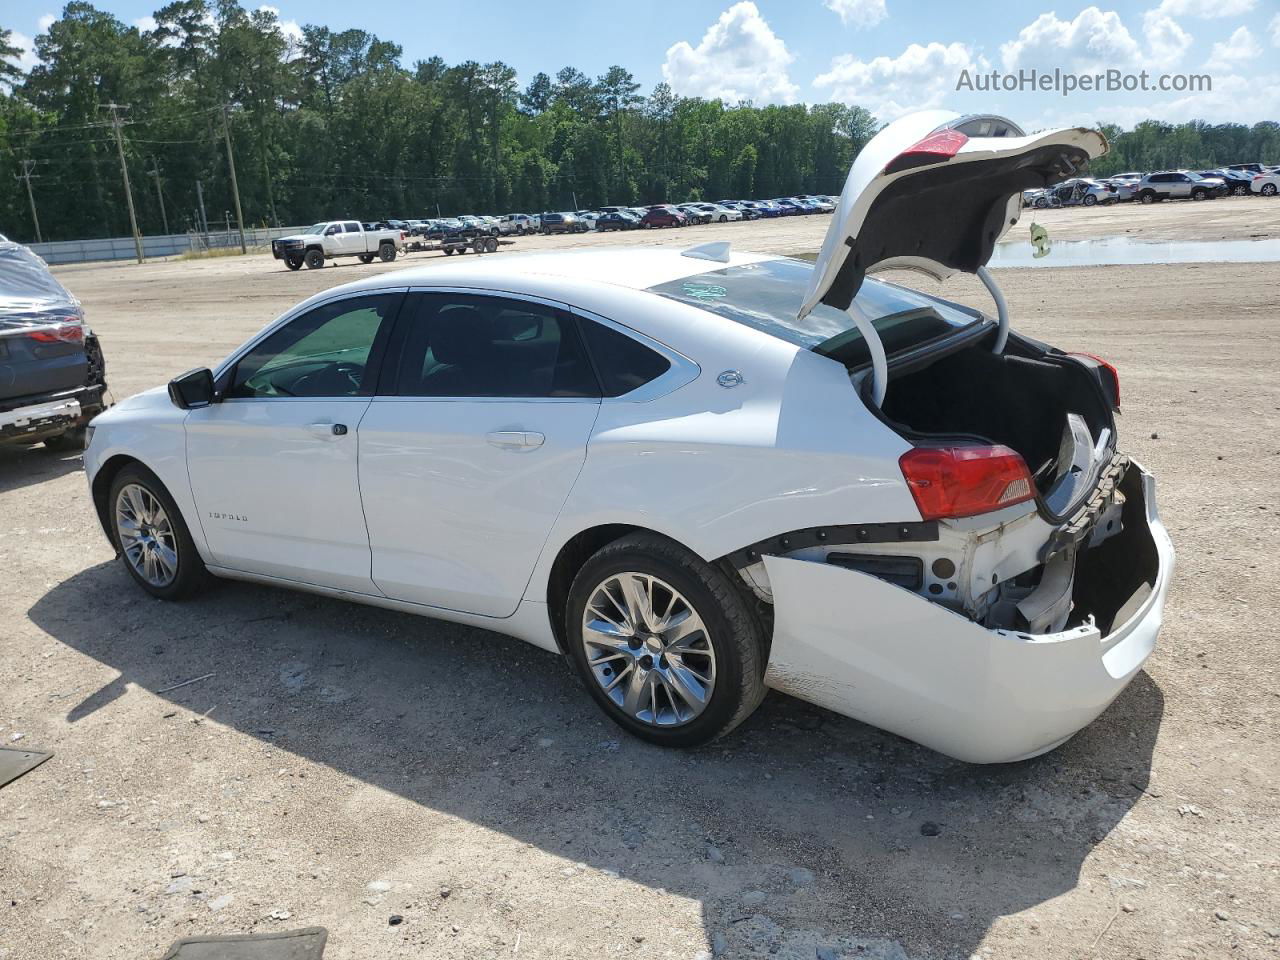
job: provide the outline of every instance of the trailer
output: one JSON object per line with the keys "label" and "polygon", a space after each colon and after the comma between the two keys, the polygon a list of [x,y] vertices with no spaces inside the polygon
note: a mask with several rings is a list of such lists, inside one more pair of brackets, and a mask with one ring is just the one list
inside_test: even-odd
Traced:
{"label": "trailer", "polygon": [[445,255],[464,254],[470,251],[477,254],[498,252],[500,247],[512,245],[514,241],[510,239],[500,238],[473,230],[451,233],[436,239],[420,236],[409,239],[408,250],[418,252],[428,252],[443,251]]}

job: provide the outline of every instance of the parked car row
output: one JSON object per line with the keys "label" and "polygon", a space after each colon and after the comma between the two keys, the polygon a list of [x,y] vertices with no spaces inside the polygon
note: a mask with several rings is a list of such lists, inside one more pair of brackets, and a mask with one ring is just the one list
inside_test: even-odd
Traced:
{"label": "parked car row", "polygon": [[1248,195],[1275,196],[1280,188],[1280,167],[1249,163],[1209,169],[1122,173],[1106,178],[1074,178],[1048,188],[1023,191],[1023,205],[1039,208],[1080,205],[1087,206],[1132,201],[1150,204],[1169,199],[1186,199],[1201,201],[1223,196],[1244,196]]}
{"label": "parked car row", "polygon": [[532,214],[511,213],[497,219],[502,233],[527,233],[554,234],[637,229],[648,227],[675,227],[693,224],[719,223],[785,216],[834,212],[835,198],[824,195],[803,195],[769,200],[743,200],[699,201],[677,204],[658,204],[639,206],[603,206],[599,208]]}

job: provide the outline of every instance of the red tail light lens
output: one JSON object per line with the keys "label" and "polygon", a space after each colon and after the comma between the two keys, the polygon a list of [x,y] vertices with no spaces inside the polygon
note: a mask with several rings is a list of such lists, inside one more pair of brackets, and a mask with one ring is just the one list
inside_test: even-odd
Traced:
{"label": "red tail light lens", "polygon": [[1035,496],[1032,478],[1022,457],[1005,445],[990,446],[922,447],[911,449],[900,458],[900,467],[923,519],[959,518],[984,513],[1029,500]]}
{"label": "red tail light lens", "polygon": [[893,173],[919,166],[943,161],[952,158],[969,139],[966,135],[957,130],[948,129],[935,132],[898,155],[885,167],[885,173]]}
{"label": "red tail light lens", "polygon": [[27,334],[30,339],[43,343],[64,342],[71,343],[82,342],[84,338],[84,328],[79,322],[65,322],[57,325],[35,330]]}

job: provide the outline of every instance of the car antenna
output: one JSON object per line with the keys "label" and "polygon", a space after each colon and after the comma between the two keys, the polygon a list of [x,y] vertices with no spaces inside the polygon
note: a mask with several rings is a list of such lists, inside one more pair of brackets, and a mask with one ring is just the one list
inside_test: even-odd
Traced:
{"label": "car antenna", "polygon": [[699,244],[681,251],[681,255],[686,257],[709,260],[728,264],[730,257],[730,241],[718,241]]}

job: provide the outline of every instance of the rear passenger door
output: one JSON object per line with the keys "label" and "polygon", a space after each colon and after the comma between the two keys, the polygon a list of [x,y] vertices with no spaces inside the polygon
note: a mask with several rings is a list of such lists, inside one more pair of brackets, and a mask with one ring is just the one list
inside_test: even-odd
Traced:
{"label": "rear passenger door", "polygon": [[366,252],[366,237],[359,222],[351,221],[343,223],[343,232],[340,236],[342,243],[342,252],[347,255],[357,255]]}
{"label": "rear passenger door", "polygon": [[502,618],[514,614],[549,532],[580,471],[602,393],[574,317],[558,305],[535,300],[460,292],[410,293],[394,331],[378,392],[359,426],[359,477],[372,554],[372,578],[381,591],[394,599]]}

